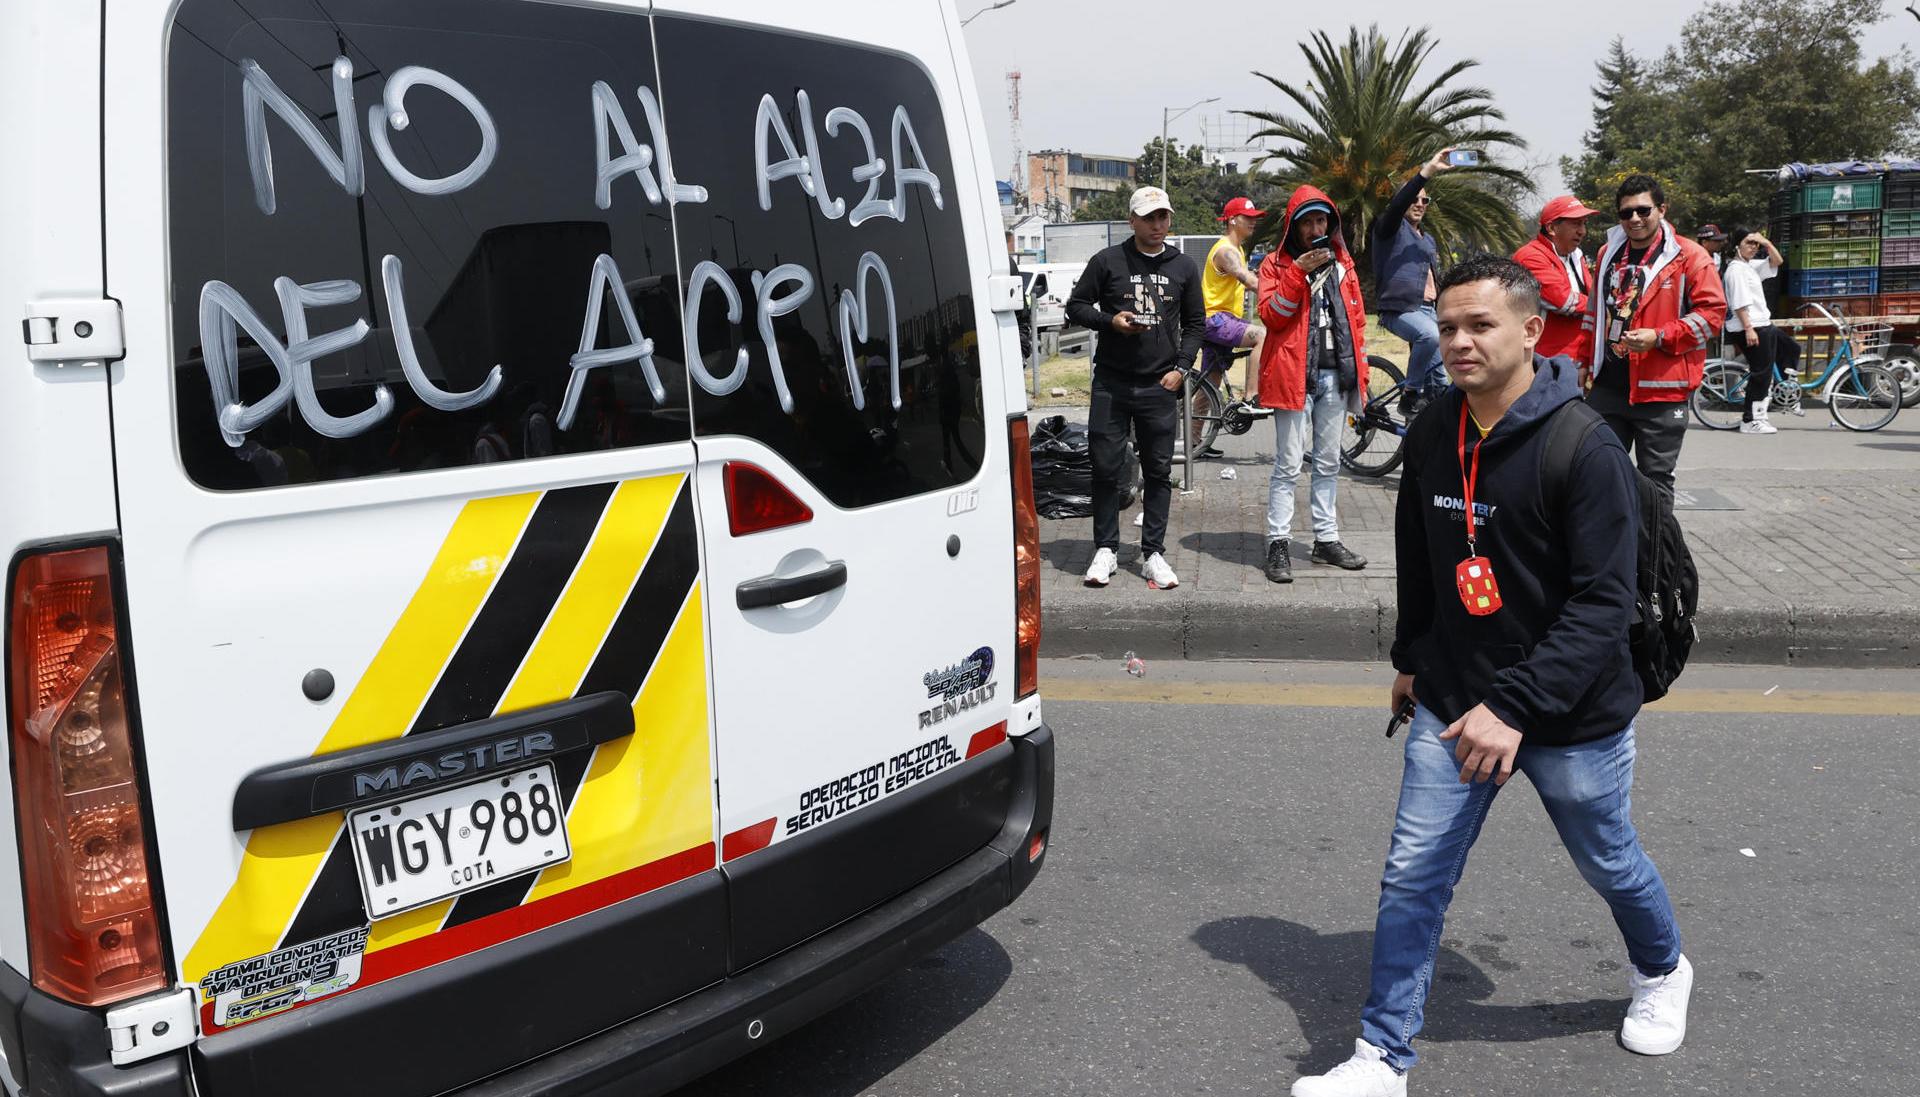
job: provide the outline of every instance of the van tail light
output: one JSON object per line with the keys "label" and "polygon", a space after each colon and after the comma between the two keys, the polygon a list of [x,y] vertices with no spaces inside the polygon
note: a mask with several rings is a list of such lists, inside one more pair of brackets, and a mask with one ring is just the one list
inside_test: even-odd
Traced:
{"label": "van tail light", "polygon": [[163,988],[169,983],[154,898],[154,876],[148,853],[148,827],[132,739],[120,624],[109,550],[98,546],[30,555],[19,560],[12,581],[8,643],[11,709],[9,717],[33,984],[52,995],[78,1004],[97,1006]]}
{"label": "van tail light", "polygon": [[1015,649],[1016,699],[1022,699],[1038,692],[1038,655],[1041,638],[1040,548],[1039,525],[1032,474],[1029,424],[1023,415],[1009,420],[1009,451],[1013,480],[1014,534],[1016,598],[1016,644]]}
{"label": "van tail light", "polygon": [[765,470],[749,462],[729,461],[722,469],[731,535],[737,537],[748,534],[810,522],[814,516],[811,508]]}

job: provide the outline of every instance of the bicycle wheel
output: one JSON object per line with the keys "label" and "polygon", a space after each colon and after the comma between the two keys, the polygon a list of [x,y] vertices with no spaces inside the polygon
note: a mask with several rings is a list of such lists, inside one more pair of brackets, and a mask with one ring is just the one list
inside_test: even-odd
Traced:
{"label": "bicycle wheel", "polygon": [[1894,374],[1902,389],[1902,408],[1913,408],[1920,405],[1920,352],[1910,345],[1894,345],[1888,348],[1883,364]]}
{"label": "bicycle wheel", "polygon": [[1406,424],[1398,408],[1404,378],[1399,368],[1386,359],[1370,355],[1367,397],[1363,416],[1348,414],[1343,425],[1340,460],[1343,466],[1355,473],[1377,477],[1385,475],[1400,465]]}
{"label": "bicycle wheel", "polygon": [[1221,429],[1226,404],[1217,387],[1204,377],[1190,376],[1187,381],[1192,421],[1192,432],[1187,449],[1188,454],[1201,454],[1213,444]]}
{"label": "bicycle wheel", "polygon": [[1872,431],[1886,426],[1901,409],[1902,397],[1899,381],[1892,371],[1877,363],[1853,363],[1828,392],[1829,411],[1835,421],[1844,428],[1855,431]]}
{"label": "bicycle wheel", "polygon": [[1706,363],[1701,384],[1690,396],[1689,403],[1695,417],[1706,427],[1717,430],[1733,430],[1738,428],[1744,415],[1748,370],[1745,365],[1727,359],[1714,359]]}

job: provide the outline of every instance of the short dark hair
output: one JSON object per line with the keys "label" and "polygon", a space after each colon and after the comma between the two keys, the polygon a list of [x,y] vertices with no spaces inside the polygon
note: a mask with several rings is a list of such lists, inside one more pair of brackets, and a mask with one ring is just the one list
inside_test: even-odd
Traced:
{"label": "short dark hair", "polygon": [[1511,305],[1522,314],[1538,314],[1543,311],[1540,285],[1533,275],[1517,262],[1504,256],[1482,253],[1468,258],[1447,269],[1438,281],[1436,298],[1451,288],[1476,282],[1495,281],[1505,290]]}
{"label": "short dark hair", "polygon": [[1659,181],[1650,175],[1642,173],[1635,173],[1626,177],[1618,187],[1615,199],[1616,207],[1623,200],[1631,196],[1645,193],[1650,194],[1656,206],[1665,205],[1667,200],[1664,190]]}

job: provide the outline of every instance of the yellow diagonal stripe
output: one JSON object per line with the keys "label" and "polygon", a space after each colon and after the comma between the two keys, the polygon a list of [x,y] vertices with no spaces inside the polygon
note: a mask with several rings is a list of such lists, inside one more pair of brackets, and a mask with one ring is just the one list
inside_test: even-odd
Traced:
{"label": "yellow diagonal stripe", "polygon": [[591,661],[624,604],[640,570],[661,533],[684,477],[672,475],[623,482],[617,489],[590,546],[497,710],[503,714],[571,698],[588,670]]}
{"label": "yellow diagonal stripe", "polygon": [[[508,713],[573,697],[662,530],[684,477],[668,475],[622,482],[613,495],[590,544],[496,711]],[[454,904],[451,900],[373,923],[367,948],[371,953],[436,933]]]}
{"label": "yellow diagonal stripe", "polygon": [[528,901],[540,899],[713,841],[712,781],[703,608],[700,583],[695,583],[634,704],[635,732],[598,749],[567,819],[573,854],[571,861],[545,870],[529,893]]}
{"label": "yellow diagonal stripe", "polygon": [[[462,509],[419,586],[314,752],[325,753],[403,735],[496,579],[539,498],[538,492],[470,501]],[[343,825],[343,813],[336,813],[255,830],[249,839],[236,880],[183,961],[183,974],[189,982],[224,964],[274,950]]]}

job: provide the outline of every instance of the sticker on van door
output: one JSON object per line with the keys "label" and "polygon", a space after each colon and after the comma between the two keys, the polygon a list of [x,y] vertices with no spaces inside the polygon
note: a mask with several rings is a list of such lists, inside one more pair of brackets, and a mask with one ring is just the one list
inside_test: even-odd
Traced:
{"label": "sticker on van door", "polygon": [[226,965],[208,974],[198,982],[202,1002],[211,1004],[213,1025],[229,1027],[277,1014],[293,1007],[348,989],[359,980],[370,927],[363,926]]}

